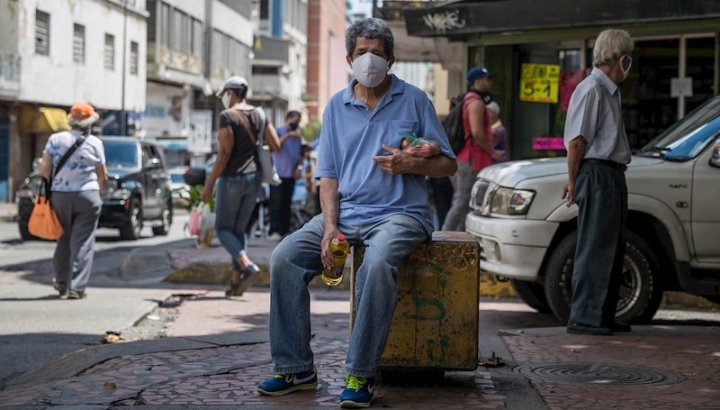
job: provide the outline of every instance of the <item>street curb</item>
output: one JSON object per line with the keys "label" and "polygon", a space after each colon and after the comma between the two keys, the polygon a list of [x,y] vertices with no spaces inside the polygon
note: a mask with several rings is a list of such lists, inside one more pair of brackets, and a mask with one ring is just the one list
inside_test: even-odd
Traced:
{"label": "street curb", "polygon": [[230,334],[188,337],[175,337],[154,340],[92,346],[76,350],[66,354],[41,368],[11,379],[5,385],[3,390],[44,383],[55,380],[73,377],[86,370],[96,365],[115,358],[142,354],[202,349],[263,343],[267,343],[269,339],[266,331],[251,331],[236,335]]}

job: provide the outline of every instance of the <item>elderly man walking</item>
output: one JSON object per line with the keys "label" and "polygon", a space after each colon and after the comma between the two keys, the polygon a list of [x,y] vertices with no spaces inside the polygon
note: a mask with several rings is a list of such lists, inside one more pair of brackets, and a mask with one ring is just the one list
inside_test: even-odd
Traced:
{"label": "elderly man walking", "polygon": [[[353,244],[365,244],[364,259],[356,273],[355,290],[356,314],[345,363],[346,386],[340,397],[340,406],[348,408],[368,407],[373,398],[377,365],[385,346],[396,301],[396,280],[399,264],[417,245],[428,240],[433,231],[424,176],[451,176],[456,170],[455,158],[430,100],[421,90],[387,73],[394,61],[392,32],[382,20],[371,18],[354,23],[348,30],[346,38],[347,60],[355,78],[346,88],[333,96],[325,109],[315,178],[320,180],[320,196],[322,213],[280,242],[270,259],[271,287],[270,332],[271,353],[274,364],[273,377],[261,383],[257,389],[263,395],[282,395],[298,390],[311,390],[317,387],[317,375],[310,343],[311,337],[308,283],[333,263],[329,243],[341,233]],[[437,144],[439,155],[423,158],[414,156],[401,149],[405,137],[412,134],[418,135]]]}
{"label": "elderly man walking", "polygon": [[564,140],[568,153],[567,159],[569,178],[562,194],[568,205],[578,203],[578,238],[572,282],[573,294],[570,318],[567,327],[568,334],[610,335],[615,331],[630,331],[630,326],[614,321],[624,257],[624,242],[623,231],[627,210],[627,190],[624,172],[631,159],[631,155],[622,117],[620,84],[627,78],[632,62],[633,41],[626,31],[609,29],[599,33],[594,46],[594,68],[591,74],[578,85],[571,98],[565,126]]}

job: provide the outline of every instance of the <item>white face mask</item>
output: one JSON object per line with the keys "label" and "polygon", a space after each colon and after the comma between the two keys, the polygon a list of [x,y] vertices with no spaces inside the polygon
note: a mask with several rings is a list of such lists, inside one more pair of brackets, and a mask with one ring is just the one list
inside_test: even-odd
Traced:
{"label": "white face mask", "polygon": [[229,93],[227,92],[222,95],[221,100],[223,105],[226,109],[230,107],[231,97]]}
{"label": "white face mask", "polygon": [[389,64],[387,60],[372,53],[368,52],[354,59],[351,66],[354,76],[361,85],[368,87],[373,88],[378,86],[384,79],[387,74],[389,68]]}

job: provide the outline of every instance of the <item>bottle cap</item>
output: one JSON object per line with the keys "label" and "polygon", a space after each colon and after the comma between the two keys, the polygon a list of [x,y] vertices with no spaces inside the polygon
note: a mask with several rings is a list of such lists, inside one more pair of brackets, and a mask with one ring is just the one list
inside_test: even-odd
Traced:
{"label": "bottle cap", "polygon": [[337,240],[341,242],[346,240],[345,235],[343,233],[339,233],[336,238]]}

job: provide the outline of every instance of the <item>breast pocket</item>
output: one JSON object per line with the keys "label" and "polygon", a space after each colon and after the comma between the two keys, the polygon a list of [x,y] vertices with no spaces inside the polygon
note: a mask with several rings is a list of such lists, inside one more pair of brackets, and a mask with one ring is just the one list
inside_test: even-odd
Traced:
{"label": "breast pocket", "polygon": [[421,137],[418,135],[418,124],[416,121],[402,120],[391,120],[389,126],[389,132],[386,134],[387,142],[383,141],[387,145],[399,148],[403,139],[414,137]]}

